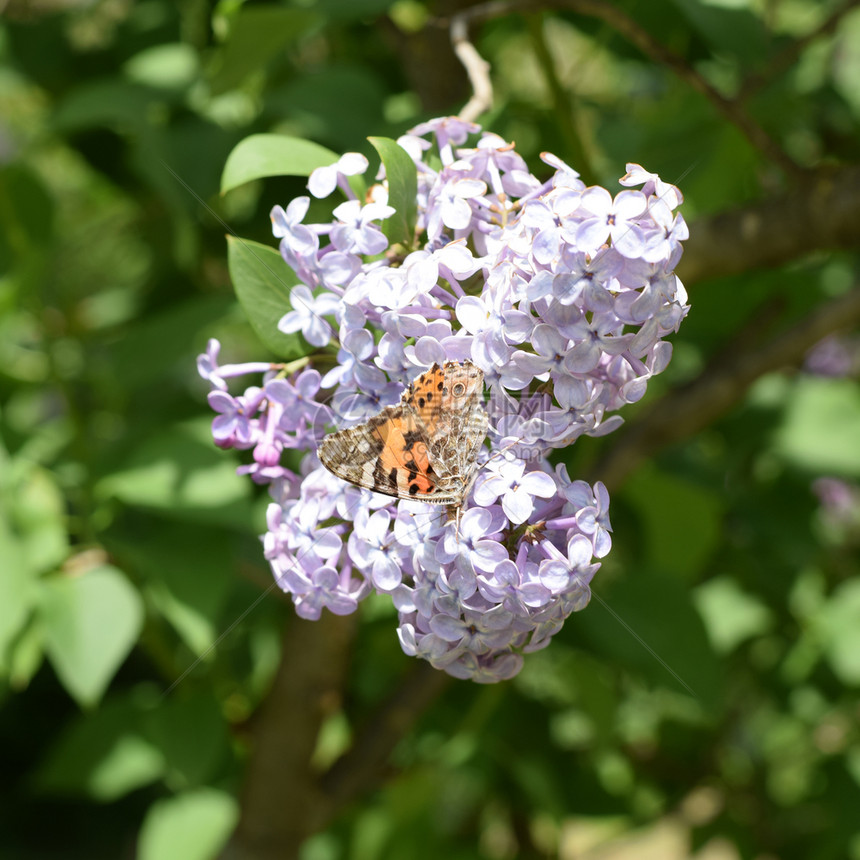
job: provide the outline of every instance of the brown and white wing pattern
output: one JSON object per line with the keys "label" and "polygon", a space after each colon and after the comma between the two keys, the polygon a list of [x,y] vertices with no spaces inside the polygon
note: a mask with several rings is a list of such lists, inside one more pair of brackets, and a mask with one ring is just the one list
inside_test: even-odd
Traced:
{"label": "brown and white wing pattern", "polygon": [[459,507],[475,473],[477,456],[486,435],[488,418],[481,404],[483,372],[469,362],[461,363],[450,361],[442,365],[435,365],[415,380],[403,393],[400,404],[386,408],[365,423],[329,435],[322,441],[318,453],[322,464],[339,477],[358,486],[399,498]]}

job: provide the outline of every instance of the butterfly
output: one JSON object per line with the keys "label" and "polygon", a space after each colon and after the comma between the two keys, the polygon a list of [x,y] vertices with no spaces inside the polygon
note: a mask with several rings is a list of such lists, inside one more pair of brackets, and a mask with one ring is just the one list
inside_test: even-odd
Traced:
{"label": "butterfly", "polygon": [[488,417],[482,405],[483,372],[471,362],[446,361],[432,366],[404,390],[399,404],[387,407],[364,423],[325,436],[318,450],[319,459],[329,471],[352,484],[397,498],[448,506],[449,510],[460,509],[476,475],[478,455],[487,433]]}

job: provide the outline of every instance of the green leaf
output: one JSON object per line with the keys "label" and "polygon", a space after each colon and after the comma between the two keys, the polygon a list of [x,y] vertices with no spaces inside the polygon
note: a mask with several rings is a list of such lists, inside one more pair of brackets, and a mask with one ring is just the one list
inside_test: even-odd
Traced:
{"label": "green leaf", "polygon": [[28,564],[25,548],[13,533],[7,529],[5,522],[0,517],[0,675],[5,675],[9,671],[10,649],[13,642],[21,632],[37,599],[37,583]]}
{"label": "green leaf", "polygon": [[831,472],[838,475],[860,477],[860,384],[850,379],[830,379],[818,377],[799,378],[788,404],[783,424],[775,439],[775,449],[796,466],[818,474]]}
{"label": "green leaf", "polygon": [[160,778],[164,772],[164,760],[160,751],[140,731],[141,716],[152,704],[141,701],[139,693],[107,700],[98,710],[81,715],[61,736],[37,772],[34,780],[41,790],[66,795],[88,795],[101,802],[109,802]]}
{"label": "green leaf", "polygon": [[219,702],[210,691],[192,691],[190,696],[182,696],[186,689],[176,689],[146,716],[146,734],[163,755],[167,766],[167,782],[174,787],[183,788],[199,785],[212,777],[219,764],[229,753],[230,739]]}
{"label": "green leaf", "polygon": [[59,678],[68,691],[81,705],[90,706],[98,702],[113,676],[137,640],[143,621],[143,606],[139,595],[120,571],[106,564],[78,576],[57,576],[46,582],[41,606],[46,652]]}
{"label": "green leaf", "polygon": [[652,683],[679,692],[692,692],[703,708],[713,709],[721,702],[722,684],[720,665],[707,637],[704,625],[693,605],[688,592],[674,576],[650,575],[638,569],[624,583],[617,583],[610,592],[602,591],[599,574],[593,583],[595,595],[601,595],[602,600],[594,600],[584,611],[573,616],[566,624],[577,626],[593,643],[592,652],[613,659],[648,678]]}
{"label": "green leaf", "polygon": [[140,833],[138,845],[138,860],[210,860],[218,854],[238,822],[238,805],[232,795],[210,788],[202,788],[156,802],[149,810]]}
{"label": "green leaf", "polygon": [[191,344],[205,344],[213,329],[235,310],[235,301],[228,295],[214,297],[195,296],[191,301],[173,303],[162,312],[150,313],[125,330],[124,336],[111,345],[106,358],[128,391],[146,386],[163,385],[165,378],[184,371],[193,360],[189,354]]}
{"label": "green leaf", "polygon": [[409,247],[413,244],[417,214],[417,169],[413,161],[403,148],[392,139],[379,137],[370,137],[369,140],[379,154],[385,169],[389,190],[388,204],[397,210],[386,223],[384,229],[391,243],[401,243]]}
{"label": "green leaf", "polygon": [[148,440],[130,455],[125,469],[108,475],[96,485],[97,494],[103,497],[113,497],[131,505],[169,511],[173,517],[184,516],[192,520],[220,524],[236,528],[250,527],[251,515],[249,482],[236,474],[234,460],[216,447],[212,441],[208,419],[174,425],[162,434]]}
{"label": "green leaf", "polygon": [[273,176],[308,176],[316,168],[333,164],[338,161],[338,156],[329,149],[311,141],[285,135],[269,134],[255,134],[244,139],[232,150],[225,163],[221,179],[221,194],[255,179]]}
{"label": "green leaf", "polygon": [[[52,241],[55,218],[55,203],[38,174],[15,162],[0,167],[0,260],[7,260],[13,251],[23,257]],[[12,310],[4,307],[4,315]]]}
{"label": "green leaf", "polygon": [[715,649],[720,653],[725,654],[730,652],[745,640],[763,633],[773,624],[772,611],[754,596],[743,591],[734,580],[728,577],[720,577],[709,581],[698,587],[693,594],[693,600],[703,619],[710,639]]}
{"label": "green leaf", "polygon": [[237,296],[256,334],[264,345],[282,359],[291,360],[306,354],[306,349],[299,334],[286,335],[278,330],[277,325],[282,316],[291,309],[289,298],[290,289],[299,281],[277,251],[262,244],[228,236],[228,266]]}
{"label": "green leaf", "polygon": [[372,19],[382,15],[394,4],[395,0],[317,0],[316,6],[326,17],[341,21]]}
{"label": "green leaf", "polygon": [[[767,31],[763,24],[761,16],[753,13],[751,9],[740,8],[726,8],[729,4],[696,2],[679,4],[678,10],[690,23],[690,29],[709,46],[714,55],[738,57],[752,63],[760,61],[761,57],[766,56],[769,46]],[[737,7],[743,4],[732,4]]]}
{"label": "green leaf", "polygon": [[[175,629],[194,655],[205,655],[222,630],[222,614],[229,591],[235,580],[235,552],[233,532],[222,529],[214,529],[209,525],[161,522],[152,540],[136,541],[133,534],[126,540],[108,539],[107,546],[112,553],[129,561],[145,580],[145,593],[147,598]],[[255,533],[262,529],[262,517],[254,529]],[[207,657],[215,657],[211,651]]]}
{"label": "green leaf", "polygon": [[9,684],[14,689],[22,689],[26,688],[41,666],[44,659],[44,634],[42,625],[35,618],[23,631],[16,640],[11,650],[9,661]]}
{"label": "green leaf", "polygon": [[[303,130],[303,135],[324,141],[337,152],[368,150],[361,130],[373,130],[388,127],[387,106],[391,98],[389,85],[378,69],[345,58],[329,64],[317,66],[303,74],[295,76],[267,92],[265,111],[267,115],[287,118],[291,128],[295,126]],[[356,180],[364,176],[350,177],[350,185]]]}
{"label": "green leaf", "polygon": [[198,54],[190,44],[178,43],[169,43],[149,47],[137,53],[124,64],[123,71],[128,78],[142,85],[166,89],[184,89],[192,84],[198,74]]}
{"label": "green leaf", "polygon": [[842,583],[836,588],[821,612],[816,625],[819,635],[824,642],[825,656],[832,670],[839,680],[847,686],[860,687],[860,580],[854,579]]}
{"label": "green leaf", "polygon": [[860,117],[860,16],[853,14],[845,17],[836,35],[836,43],[831,57],[833,86],[851,108],[855,121]]}
{"label": "green leaf", "polygon": [[124,131],[138,129],[146,125],[146,117],[151,116],[151,105],[159,98],[151,88],[120,79],[114,76],[83,83],[70,90],[68,95],[60,104],[53,116],[53,124],[58,131],[67,132],[83,128],[118,128]]}
{"label": "green leaf", "polygon": [[651,567],[674,574],[688,580],[695,578],[718,545],[722,515],[721,503],[714,493],[660,471],[649,464],[638,470],[624,486],[623,496],[635,509],[644,524],[646,555]]}
{"label": "green leaf", "polygon": [[29,564],[34,570],[43,572],[58,567],[68,554],[68,535],[65,527],[66,511],[64,498],[52,474],[34,464],[19,476],[13,502],[13,510],[18,532],[26,549]]}
{"label": "green leaf", "polygon": [[320,15],[310,10],[272,6],[242,8],[233,22],[228,39],[216,55],[210,82],[212,92],[217,95],[238,86],[252,73],[258,73],[271,60],[282,53],[286,45],[297,41],[320,22]]}

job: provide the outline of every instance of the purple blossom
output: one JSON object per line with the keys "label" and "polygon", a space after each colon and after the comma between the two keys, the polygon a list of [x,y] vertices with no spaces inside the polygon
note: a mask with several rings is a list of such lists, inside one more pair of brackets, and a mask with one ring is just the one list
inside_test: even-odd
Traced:
{"label": "purple blossom", "polygon": [[[208,401],[211,408],[219,414],[212,422],[212,434],[217,445],[227,448],[231,447],[246,448],[253,444],[254,438],[254,429],[251,417],[253,410],[246,409],[246,397],[233,397],[224,391],[214,390],[208,396]],[[253,389],[249,390],[253,399]]]}
{"label": "purple blossom", "polygon": [[557,493],[556,483],[550,475],[541,471],[526,471],[527,464],[522,460],[508,457],[489,463],[478,480],[474,492],[475,503],[487,507],[500,498],[502,509],[510,522],[517,525],[528,520],[534,509],[534,497],[550,498]]}
{"label": "purple blossom", "polygon": [[278,323],[278,328],[281,332],[289,334],[301,331],[308,343],[320,347],[327,346],[332,336],[331,325],[322,317],[334,314],[339,305],[338,296],[325,292],[315,298],[307,286],[299,285],[292,288],[290,292],[290,303],[293,309],[284,315]]}
{"label": "purple blossom", "polygon": [[334,164],[317,168],[310,174],[307,186],[313,196],[320,198],[328,197],[334,191],[336,187],[340,187],[349,198],[354,197],[345,177],[363,174],[367,169],[369,163],[366,157],[358,152],[346,153]]}
{"label": "purple blossom", "polygon": [[388,241],[377,225],[371,222],[375,220],[383,220],[394,214],[396,210],[387,205],[371,203],[363,206],[356,200],[351,200],[341,204],[334,210],[333,215],[340,222],[331,230],[331,240],[334,247],[342,252],[372,255],[381,253],[388,247]]}
{"label": "purple blossom", "polygon": [[[629,163],[618,194],[584,184],[575,170],[548,152],[541,159],[555,171],[545,182],[532,175],[514,147],[490,132],[467,144],[480,128],[452,116],[423,123],[397,141],[416,165],[416,237],[391,250],[380,223],[394,215],[383,169],[364,201],[356,198],[347,178],[367,171],[366,158],[353,152],[310,174],[309,192],[322,200],[339,189],[345,197],[326,223],[306,224],[310,197],[272,208],[272,226],[282,257],[300,283],[290,293],[291,308],[277,324],[283,333],[301,332],[312,350],[293,364],[219,364],[220,343],[212,339],[198,361],[198,373],[208,383],[215,444],[247,451],[238,472],[271,489],[263,551],[278,582],[303,618],[318,619],[323,609],[346,615],[373,591],[390,597],[398,616],[397,633],[402,649],[455,677],[491,684],[517,675],[527,653],[546,647],[571,614],[588,605],[593,577],[612,546],[606,487],[570,479],[564,465],[553,470],[547,457],[584,435],[601,436],[621,424],[618,409],[643,397],[651,377],[665,369],[672,352],[666,336],[677,330],[689,309],[686,292],[674,272],[688,228],[678,210],[682,193],[639,165]],[[489,443],[477,455],[477,475],[460,509],[396,499],[345,483],[319,464],[315,449],[331,425],[351,426],[398,404],[404,387],[435,362],[470,361],[482,370],[488,392]],[[227,382],[245,374],[263,375],[240,393],[229,393]],[[821,498],[840,495],[821,484]],[[327,349],[337,326],[338,350]]]}
{"label": "purple blossom", "polygon": [[445,226],[456,232],[465,231],[472,221],[474,210],[470,201],[481,197],[486,191],[486,185],[482,181],[466,176],[449,175],[444,185],[440,188],[429,212],[427,230],[430,240],[439,239]]}
{"label": "purple blossom", "polygon": [[301,617],[310,620],[319,620],[323,607],[337,615],[348,615],[356,610],[359,602],[368,592],[366,585],[360,580],[347,577],[345,582],[344,572],[330,566],[322,566],[309,573],[295,569],[293,577],[287,577],[277,562],[274,566],[276,577],[284,590],[292,594],[297,614]]}
{"label": "purple blossom", "polygon": [[218,357],[221,346],[220,342],[214,338],[210,338],[207,344],[207,351],[197,357],[197,367],[199,375],[204,379],[209,382],[213,389],[227,390],[226,378],[255,373],[267,373],[278,367],[267,362],[249,362],[238,364],[227,364],[218,366]]}
{"label": "purple blossom", "polygon": [[476,571],[489,571],[507,557],[507,552],[498,541],[498,535],[503,523],[499,508],[478,507],[465,511],[457,523],[449,525],[436,548],[436,559],[444,564],[454,562],[459,569],[473,573]]}
{"label": "purple blossom", "polygon": [[315,232],[302,223],[309,207],[309,197],[300,197],[293,200],[288,206],[286,210],[279,206],[273,207],[270,216],[274,235],[282,239],[282,245],[298,256],[307,256],[315,253],[319,247],[319,240]]}
{"label": "purple blossom", "polygon": [[580,206],[588,213],[586,219],[576,228],[575,238],[576,244],[587,253],[593,254],[610,238],[615,249],[625,257],[639,256],[644,242],[644,235],[637,218],[646,210],[647,200],[645,195],[637,191],[622,191],[613,199],[607,190],[600,187],[590,187],[583,192],[580,199]]}
{"label": "purple blossom", "polygon": [[400,563],[403,555],[403,547],[395,541],[389,530],[391,516],[388,510],[378,510],[370,516],[366,508],[359,508],[354,523],[354,529],[349,540],[349,554],[355,564],[363,570],[369,570],[371,582],[380,591],[389,592],[401,585],[402,575]]}

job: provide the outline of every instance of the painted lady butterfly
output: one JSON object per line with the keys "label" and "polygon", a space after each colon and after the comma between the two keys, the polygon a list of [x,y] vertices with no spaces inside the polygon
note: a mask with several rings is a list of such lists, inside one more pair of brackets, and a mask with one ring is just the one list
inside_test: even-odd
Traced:
{"label": "painted lady butterfly", "polygon": [[336,432],[323,439],[318,451],[319,459],[328,470],[348,482],[389,496],[460,508],[476,474],[477,457],[487,432],[488,417],[482,406],[483,372],[470,362],[447,361],[442,366],[435,364],[405,389],[399,404],[387,407],[365,423]]}

